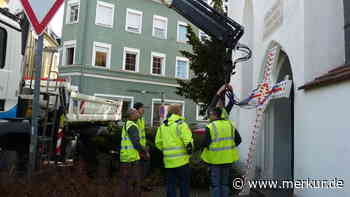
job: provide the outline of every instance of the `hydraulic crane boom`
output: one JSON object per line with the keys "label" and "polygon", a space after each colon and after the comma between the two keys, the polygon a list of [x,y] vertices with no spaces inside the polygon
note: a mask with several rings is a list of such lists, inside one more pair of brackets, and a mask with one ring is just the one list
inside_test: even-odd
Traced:
{"label": "hydraulic crane boom", "polygon": [[228,17],[220,13],[201,0],[162,0],[163,4],[167,5],[170,8],[174,9],[178,13],[207,34],[223,42],[226,48],[233,50],[237,47],[238,42],[244,33],[244,28],[239,24],[234,21]]}
{"label": "hydraulic crane boom", "polygon": [[[252,54],[251,50],[246,46],[242,44],[238,43],[244,33],[244,28],[239,24],[233,20],[226,16],[220,13],[202,0],[161,0],[165,5],[174,10],[179,14],[185,18],[194,25],[199,28],[207,34],[223,42],[224,46],[228,49],[227,57],[226,58],[224,67],[225,73],[225,83],[229,82],[232,74],[234,74],[234,70],[237,63],[247,61],[251,58]],[[245,53],[246,55],[237,59],[232,63],[232,51],[236,50]]]}

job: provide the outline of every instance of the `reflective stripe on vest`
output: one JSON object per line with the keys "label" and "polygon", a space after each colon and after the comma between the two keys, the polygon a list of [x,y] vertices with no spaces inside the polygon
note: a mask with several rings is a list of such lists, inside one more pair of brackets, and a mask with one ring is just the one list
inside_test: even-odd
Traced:
{"label": "reflective stripe on vest", "polygon": [[233,149],[236,147],[234,146],[226,146],[228,147],[214,148],[209,148],[209,151],[221,151]]}
{"label": "reflective stripe on vest", "polygon": [[[212,125],[215,137],[212,141],[213,142],[218,142],[227,140],[231,140],[234,141],[234,134],[232,123],[231,125],[231,129],[232,137],[222,137],[220,138],[218,137],[219,135],[217,127],[215,124],[216,123],[211,123]],[[210,147],[209,145],[209,149],[210,151],[214,151],[227,150],[232,149],[235,147],[233,146],[218,148],[210,148]]]}
{"label": "reflective stripe on vest", "polygon": [[120,161],[123,162],[132,162],[136,161],[140,159],[139,153],[138,152],[133,145],[128,135],[128,130],[131,126],[135,126],[138,130],[140,136],[140,132],[137,124],[131,121],[127,121],[127,122],[123,128],[122,131],[120,155]]}
{"label": "reflective stripe on vest", "polygon": [[[170,143],[166,143],[162,150],[163,154],[164,163],[166,168],[173,168],[188,164],[189,160],[189,154],[188,156],[183,140],[182,142],[181,133],[181,125],[184,121],[177,121],[173,124],[168,126],[164,126],[166,125],[161,126],[159,132],[161,132],[164,137],[169,140]],[[176,139],[173,138],[175,137]],[[171,138],[171,143],[170,141]]]}
{"label": "reflective stripe on vest", "polygon": [[[164,148],[163,151],[164,157],[178,157],[187,155],[186,149],[184,148],[184,144],[183,146],[171,147]],[[179,126],[180,128],[180,125],[184,122],[180,121],[176,123],[176,133],[179,138],[180,138],[180,136],[181,132]],[[183,152],[184,153],[171,154],[165,152],[167,151],[173,151],[175,150],[182,150]]]}
{"label": "reflective stripe on vest", "polygon": [[169,158],[172,157],[180,157],[188,155],[185,153],[178,153],[180,154],[175,154],[165,155],[163,156]]}
{"label": "reflective stripe on vest", "polygon": [[[127,137],[123,137],[125,138],[120,138],[125,141],[130,139]],[[145,139],[146,137],[145,136],[141,136],[140,139]]]}
{"label": "reflective stripe on vest", "polygon": [[146,139],[145,126],[145,122],[143,117],[142,117],[138,119],[136,123],[138,125],[140,132],[140,144],[145,147],[146,145]]}
{"label": "reflective stripe on vest", "polygon": [[234,139],[235,133],[234,134],[235,129],[231,121],[225,120],[218,120],[210,123],[208,127],[210,131],[211,138],[211,142],[208,148],[205,148],[202,154],[201,158],[206,162],[210,164],[228,164],[237,161],[239,158],[238,150],[237,150]]}

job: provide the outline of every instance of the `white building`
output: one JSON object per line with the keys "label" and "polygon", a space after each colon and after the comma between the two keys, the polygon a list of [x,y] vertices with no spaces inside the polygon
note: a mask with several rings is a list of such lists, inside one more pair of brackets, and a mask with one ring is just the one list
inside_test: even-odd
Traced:
{"label": "white building", "polygon": [[[348,142],[350,137],[350,104],[350,66],[346,66],[350,59],[346,57],[349,52],[350,42],[345,42],[350,36],[345,30],[348,26],[349,20],[344,20],[344,16],[349,19],[349,0],[336,0],[230,0],[229,5],[229,16],[241,24],[245,26],[246,33],[241,42],[247,44],[255,52],[250,62],[240,65],[237,69],[237,73],[232,79],[232,84],[240,98],[247,97],[256,84],[262,81],[266,55],[270,48],[276,47],[280,48],[277,64],[273,66],[272,75],[274,81],[282,80],[285,75],[289,75],[293,80],[293,89],[290,99],[283,99],[271,101],[267,108],[257,146],[254,165],[256,178],[265,179],[295,180],[316,179],[325,180],[337,178],[343,180],[345,185],[343,189],[294,189],[294,195],[298,197],[341,197],[350,196],[350,169],[350,146]],[[240,149],[242,161],[246,160],[256,114],[255,110],[238,109],[231,115],[236,121],[244,142]],[[315,78],[323,76],[316,81]]]}

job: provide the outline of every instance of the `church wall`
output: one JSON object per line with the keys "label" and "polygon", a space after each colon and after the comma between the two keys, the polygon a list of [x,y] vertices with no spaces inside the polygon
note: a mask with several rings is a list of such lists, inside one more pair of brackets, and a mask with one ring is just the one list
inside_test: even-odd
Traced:
{"label": "church wall", "polygon": [[310,81],[333,68],[344,64],[345,60],[344,17],[344,13],[343,0],[322,0],[322,4],[319,0],[307,0],[305,3],[305,42],[304,46],[305,50],[305,80]]}
{"label": "church wall", "polygon": [[349,154],[350,150],[349,141],[350,136],[349,111],[349,103],[350,82],[343,82],[343,83],[304,92],[297,100],[298,103],[297,108],[304,108],[303,113],[295,120],[295,167],[294,171],[296,180],[309,178],[314,179],[330,179],[337,178],[345,180],[345,189],[326,189],[304,190],[296,190],[297,197],[309,197],[350,196],[350,189],[347,185],[350,180],[350,172],[349,168],[350,160]]}
{"label": "church wall", "polygon": [[[288,26],[283,25],[268,37],[263,40],[264,24],[264,19],[266,11],[272,7],[275,1],[263,1],[253,0],[254,20],[254,37],[253,58],[254,64],[252,80],[255,88],[257,83],[261,80],[264,59],[267,49],[272,42],[277,42],[282,46],[282,50],[286,52],[291,62],[294,80],[296,84],[300,85],[304,83],[304,78],[302,73],[304,73],[304,47],[300,44],[304,42],[304,22],[303,18],[304,14],[303,9],[303,4],[301,0],[289,1],[285,2],[283,10],[284,12],[284,24],[288,24]],[[248,147],[250,143],[252,127],[255,120],[255,110],[235,109],[235,111],[232,115],[232,118],[238,122],[238,127],[242,134],[244,140],[241,146],[241,156],[243,162],[246,159],[248,151]],[[233,1],[235,2],[231,2],[230,13],[232,17],[243,25],[243,19],[244,1],[240,2]],[[244,98],[248,95],[242,95],[242,88],[241,90],[242,83],[246,83],[246,81],[242,81],[241,70],[243,68],[238,67],[237,75],[232,77],[232,84],[240,98]],[[242,15],[237,16],[238,13]]]}
{"label": "church wall", "polygon": [[[281,45],[283,51],[288,55],[292,67],[295,95],[294,106],[294,179],[321,178],[330,178],[337,177],[345,179],[345,184],[350,181],[350,176],[348,168],[350,161],[348,155],[343,155],[350,152],[347,141],[350,137],[348,107],[347,103],[350,90],[350,83],[339,84],[307,92],[295,89],[332,68],[343,64],[345,59],[344,34],[344,14],[342,0],[322,0],[321,4],[319,0],[296,0],[290,1],[282,0],[284,5],[283,12],[283,24],[267,37],[263,39],[264,25],[264,18],[267,12],[277,0],[252,0],[254,21],[253,56],[254,67],[251,79],[254,85],[261,79],[265,53],[272,41]],[[243,138],[243,142],[240,149],[242,163],[247,157],[248,149],[252,133],[252,128],[255,118],[255,110],[236,109],[230,116],[237,122],[238,128]],[[295,190],[296,197],[307,197],[350,196],[350,189],[338,191],[323,189],[315,190]],[[229,16],[244,26],[243,12],[246,0],[230,1]],[[248,96],[242,94],[242,85],[247,79],[242,77],[242,68],[238,67],[236,75],[232,78],[231,83],[240,98]]]}

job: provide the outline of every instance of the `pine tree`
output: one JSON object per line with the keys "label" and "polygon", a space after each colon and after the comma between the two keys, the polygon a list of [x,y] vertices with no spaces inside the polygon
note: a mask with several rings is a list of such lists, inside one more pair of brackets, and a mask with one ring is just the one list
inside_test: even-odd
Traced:
{"label": "pine tree", "polygon": [[[215,95],[217,91],[225,82],[224,75],[225,77],[224,67],[223,67],[227,53],[225,48],[222,42],[213,37],[206,39],[201,39],[204,41],[201,41],[194,31],[190,24],[187,28],[188,32],[187,36],[188,42],[192,47],[192,52],[184,51],[180,51],[182,55],[190,60],[190,70],[193,74],[193,77],[189,80],[178,80],[178,84],[181,86],[177,88],[176,93],[192,100],[196,103],[204,103],[207,107]],[[218,10],[220,13],[224,13],[223,8],[223,4],[222,0],[212,0],[213,5],[214,9]]]}

